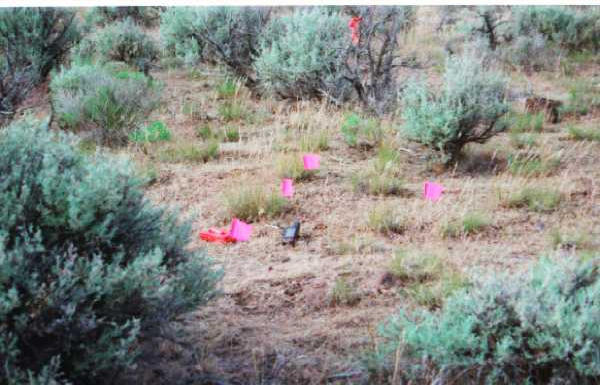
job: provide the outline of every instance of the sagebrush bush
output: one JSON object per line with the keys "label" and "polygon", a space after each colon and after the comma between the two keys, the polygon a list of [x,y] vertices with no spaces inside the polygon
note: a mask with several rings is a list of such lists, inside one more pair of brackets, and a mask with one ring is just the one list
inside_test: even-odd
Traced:
{"label": "sagebrush bush", "polygon": [[476,58],[471,52],[459,57],[452,57],[447,60],[443,88],[436,94],[429,90],[426,85],[414,82],[408,85],[403,94],[402,130],[409,139],[419,142],[440,152],[444,161],[452,161],[457,158],[465,144],[470,142],[483,143],[496,134],[505,130],[506,126],[500,118],[509,110],[504,97],[506,82],[503,76],[487,67],[481,58]]}
{"label": "sagebrush bush", "polygon": [[198,64],[201,60],[206,59],[203,55],[203,50],[205,45],[203,41],[195,36],[193,22],[195,13],[190,7],[170,7],[160,15],[160,32],[162,44],[169,54],[182,60],[187,65],[193,66]]}
{"label": "sagebrush bush", "polygon": [[459,291],[449,298],[440,312],[418,311],[409,314],[402,310],[381,327],[380,332],[385,340],[369,361],[371,370],[390,373],[396,368],[401,376],[417,382],[445,383],[449,381],[465,384],[512,384],[516,383],[547,384],[569,383],[594,384],[600,375],[600,331],[597,327],[597,321],[600,316],[600,291],[599,266],[600,260],[598,256],[583,264],[575,258],[544,259],[527,272],[516,276],[494,276],[478,280],[472,288]]}
{"label": "sagebrush bush", "polygon": [[153,40],[138,27],[132,20],[128,18],[124,21],[113,23],[98,32],[97,34],[88,36],[78,45],[76,55],[80,61],[93,62],[95,58],[101,63],[105,63],[111,61],[119,61],[135,67],[143,72],[148,73],[151,65],[159,56],[159,52],[157,47]]}
{"label": "sagebrush bush", "polygon": [[124,161],[99,155],[90,159],[72,146],[68,136],[53,133],[38,122],[27,120],[14,123],[0,133],[0,304],[0,355],[4,364],[0,367],[1,382],[7,384],[114,383],[115,375],[135,362],[139,338],[153,336],[177,315],[194,309],[214,296],[220,274],[204,254],[188,250],[190,223],[179,224],[176,213],[154,206],[143,196],[142,181],[135,178],[131,165]]}
{"label": "sagebrush bush", "polygon": [[346,19],[336,12],[331,12],[319,6],[309,9],[297,9],[291,14],[272,19],[265,29],[260,42],[260,52],[254,64],[259,81],[266,90],[284,98],[296,99],[318,97],[330,95],[336,99],[349,89],[349,84],[342,77],[344,50],[349,43]]}
{"label": "sagebrush bush", "polygon": [[543,36],[546,40],[566,49],[571,50],[591,49],[596,50],[600,47],[600,26],[598,22],[600,11],[597,7],[585,10],[578,10],[565,6],[518,6],[513,8],[513,27],[515,36],[533,36],[537,34]]}
{"label": "sagebrush bush", "polygon": [[79,32],[74,10],[64,8],[2,8],[0,12],[0,50],[2,54],[0,58],[0,121],[13,116],[15,108],[27,95],[30,90],[43,81],[50,72],[62,59],[65,54],[79,38]]}
{"label": "sagebrush bush", "polygon": [[89,11],[84,16],[88,24],[96,24],[107,25],[112,22],[124,20],[129,18],[140,24],[147,26],[152,26],[159,20],[162,7],[148,6],[121,6],[117,7],[94,7]]}
{"label": "sagebrush bush", "polygon": [[78,65],[62,71],[53,78],[50,84],[52,106],[56,119],[60,126],[72,130],[89,130],[98,143],[107,144],[122,144],[126,142],[131,132],[147,119],[148,115],[159,105],[161,96],[161,86],[141,73],[137,72],[122,72],[114,73],[105,67],[94,65]]}
{"label": "sagebrush bush", "polygon": [[253,60],[258,54],[258,44],[259,36],[270,16],[270,9],[266,7],[185,7],[178,10],[168,10],[162,15],[161,26],[161,33],[167,47],[177,55],[186,57],[191,63],[196,62],[203,57],[213,57],[226,66],[237,76],[244,79],[247,87],[255,87],[256,81],[252,67]]}

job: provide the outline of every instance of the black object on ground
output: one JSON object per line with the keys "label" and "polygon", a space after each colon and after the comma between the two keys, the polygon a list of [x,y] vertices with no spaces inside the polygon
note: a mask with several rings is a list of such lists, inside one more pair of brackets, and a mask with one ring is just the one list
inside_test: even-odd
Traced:
{"label": "black object on ground", "polygon": [[300,233],[300,223],[299,221],[295,221],[291,226],[284,228],[283,229],[283,243],[289,243],[293,245],[295,245]]}

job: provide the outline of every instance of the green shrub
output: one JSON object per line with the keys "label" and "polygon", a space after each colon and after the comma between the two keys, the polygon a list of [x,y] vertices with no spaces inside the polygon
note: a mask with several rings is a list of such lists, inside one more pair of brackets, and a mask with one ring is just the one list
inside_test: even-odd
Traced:
{"label": "green shrub", "polygon": [[410,314],[402,310],[379,329],[383,340],[368,361],[371,371],[385,376],[395,370],[400,376],[399,381],[446,383],[450,381],[463,384],[512,384],[516,383],[545,384],[571,383],[594,384],[600,374],[600,356],[597,351],[600,344],[600,332],[597,327],[597,320],[600,315],[600,305],[597,299],[600,294],[600,280],[598,274],[598,257],[582,264],[575,258],[544,259],[524,274],[494,275],[477,281],[474,287],[457,292],[448,299],[441,311],[417,311]]}
{"label": "green shrub", "polygon": [[373,118],[365,118],[353,113],[345,116],[341,127],[341,131],[345,141],[350,147],[371,148],[377,146],[382,142],[384,135],[384,131],[379,122]]}
{"label": "green shrub", "polygon": [[409,139],[419,142],[440,152],[444,161],[454,161],[466,143],[472,142],[482,143],[494,135],[504,130],[505,126],[500,118],[509,110],[504,95],[506,82],[502,76],[488,69],[480,58],[475,58],[472,53],[459,57],[454,57],[447,60],[446,71],[444,78],[444,85],[436,97],[424,84],[411,83],[403,93],[402,130]]}
{"label": "green shrub", "polygon": [[148,126],[140,130],[134,131],[131,135],[131,140],[135,142],[145,142],[168,141],[171,137],[171,133],[163,122],[159,121],[155,121]]}
{"label": "green shrub", "polygon": [[296,99],[318,97],[330,95],[338,99],[350,86],[341,76],[343,62],[343,50],[348,44],[347,20],[339,14],[320,7],[314,7],[310,9],[297,9],[291,14],[271,19],[264,32],[260,41],[260,51],[254,65],[261,85],[268,91],[281,97]]}
{"label": "green shrub", "polygon": [[551,212],[557,208],[561,200],[561,196],[560,192],[543,188],[527,187],[518,192],[510,194],[507,198],[506,204],[508,207],[515,208],[527,207],[529,210],[539,212]]}
{"label": "green shrub", "polygon": [[81,65],[65,69],[55,76],[50,83],[52,107],[60,126],[74,130],[91,130],[97,141],[103,144],[124,144],[133,130],[139,126],[160,103],[161,86],[140,74],[130,75],[117,77],[106,68],[92,65]]}
{"label": "green shrub", "polygon": [[219,83],[216,89],[218,97],[222,99],[227,99],[232,98],[238,94],[241,84],[240,82],[233,79],[227,76],[221,83]]}
{"label": "green shrub", "polygon": [[0,9],[0,50],[2,54],[0,58],[0,123],[12,117],[18,104],[23,101],[32,88],[43,82],[52,69],[60,62],[65,54],[79,38],[79,33],[74,11],[66,8],[26,8],[6,8]]}
{"label": "green shrub", "polygon": [[263,187],[243,185],[231,190],[225,197],[225,202],[228,212],[231,217],[235,217],[245,221],[256,221],[262,218],[274,218],[279,216],[289,209],[289,202],[274,192],[267,192]]}
{"label": "green shrub", "polygon": [[5,384],[111,383],[117,373],[132,366],[137,356],[140,337],[151,337],[180,314],[191,311],[214,296],[216,283],[220,274],[212,269],[210,260],[201,252],[188,250],[190,223],[178,224],[177,214],[154,206],[144,197],[142,182],[135,177],[129,164],[100,155],[91,160],[70,145],[67,136],[52,133],[37,122],[27,120],[14,123],[0,134],[0,203],[0,304],[0,355],[3,361],[0,376]]}
{"label": "green shrub", "polygon": [[95,35],[90,35],[80,43],[77,48],[76,57],[80,63],[92,63],[96,58],[101,63],[105,63],[111,61],[117,61],[126,63],[146,73],[148,72],[152,63],[158,59],[159,52],[153,40],[147,35],[129,18],[124,21],[113,23],[101,30]]}
{"label": "green shrub", "polygon": [[226,66],[238,77],[245,79],[246,86],[251,87],[255,86],[254,72],[252,68],[253,59],[258,55],[258,38],[270,16],[270,9],[266,7],[183,7],[178,10],[169,10],[163,14],[161,22],[161,33],[167,46],[177,54],[189,57],[192,61],[196,61],[202,57],[213,57]]}

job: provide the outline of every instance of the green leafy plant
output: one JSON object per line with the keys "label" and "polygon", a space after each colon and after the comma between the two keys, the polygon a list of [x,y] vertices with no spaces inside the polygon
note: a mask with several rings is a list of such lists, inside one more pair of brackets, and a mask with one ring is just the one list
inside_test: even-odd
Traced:
{"label": "green leafy plant", "polygon": [[163,122],[159,121],[155,121],[148,126],[140,130],[135,131],[131,134],[130,139],[135,142],[146,142],[167,141],[171,139],[171,133]]}
{"label": "green leafy plant", "polygon": [[131,165],[124,161],[98,154],[91,160],[72,146],[73,138],[48,130],[46,125],[30,120],[15,122],[0,133],[0,200],[5,210],[0,210],[0,303],[0,355],[3,359],[0,375],[4,383],[110,383],[121,372],[135,363],[141,339],[156,336],[160,329],[166,327],[180,314],[190,312],[216,295],[215,286],[220,276],[205,253],[188,249],[190,223],[178,221],[178,214],[153,205],[144,197],[143,182],[135,177]]}
{"label": "green leafy plant", "polygon": [[470,142],[483,143],[496,134],[505,130],[506,126],[500,118],[508,111],[508,105],[504,99],[505,79],[499,74],[487,68],[482,58],[477,58],[470,52],[463,56],[447,59],[444,85],[436,96],[424,84],[412,83],[403,92],[402,130],[409,139],[422,143],[441,153],[442,159],[448,162],[455,160],[465,145]]}

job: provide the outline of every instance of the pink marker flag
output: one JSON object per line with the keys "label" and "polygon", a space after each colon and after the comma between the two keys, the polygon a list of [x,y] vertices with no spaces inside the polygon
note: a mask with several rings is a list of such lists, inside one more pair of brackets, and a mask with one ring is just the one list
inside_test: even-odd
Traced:
{"label": "pink marker flag", "polygon": [[440,199],[443,191],[444,191],[444,187],[442,185],[435,183],[427,181],[424,184],[424,198],[432,201],[436,201]]}
{"label": "pink marker flag", "polygon": [[293,181],[291,178],[284,178],[281,183],[281,192],[283,197],[290,198],[292,197],[294,192]]}
{"label": "pink marker flag", "polygon": [[315,154],[305,154],[303,157],[304,169],[307,170],[311,170],[318,169],[320,165],[320,156]]}
{"label": "pink marker flag", "polygon": [[235,240],[241,242],[248,241],[252,232],[252,226],[234,217],[231,224],[230,234]]}

